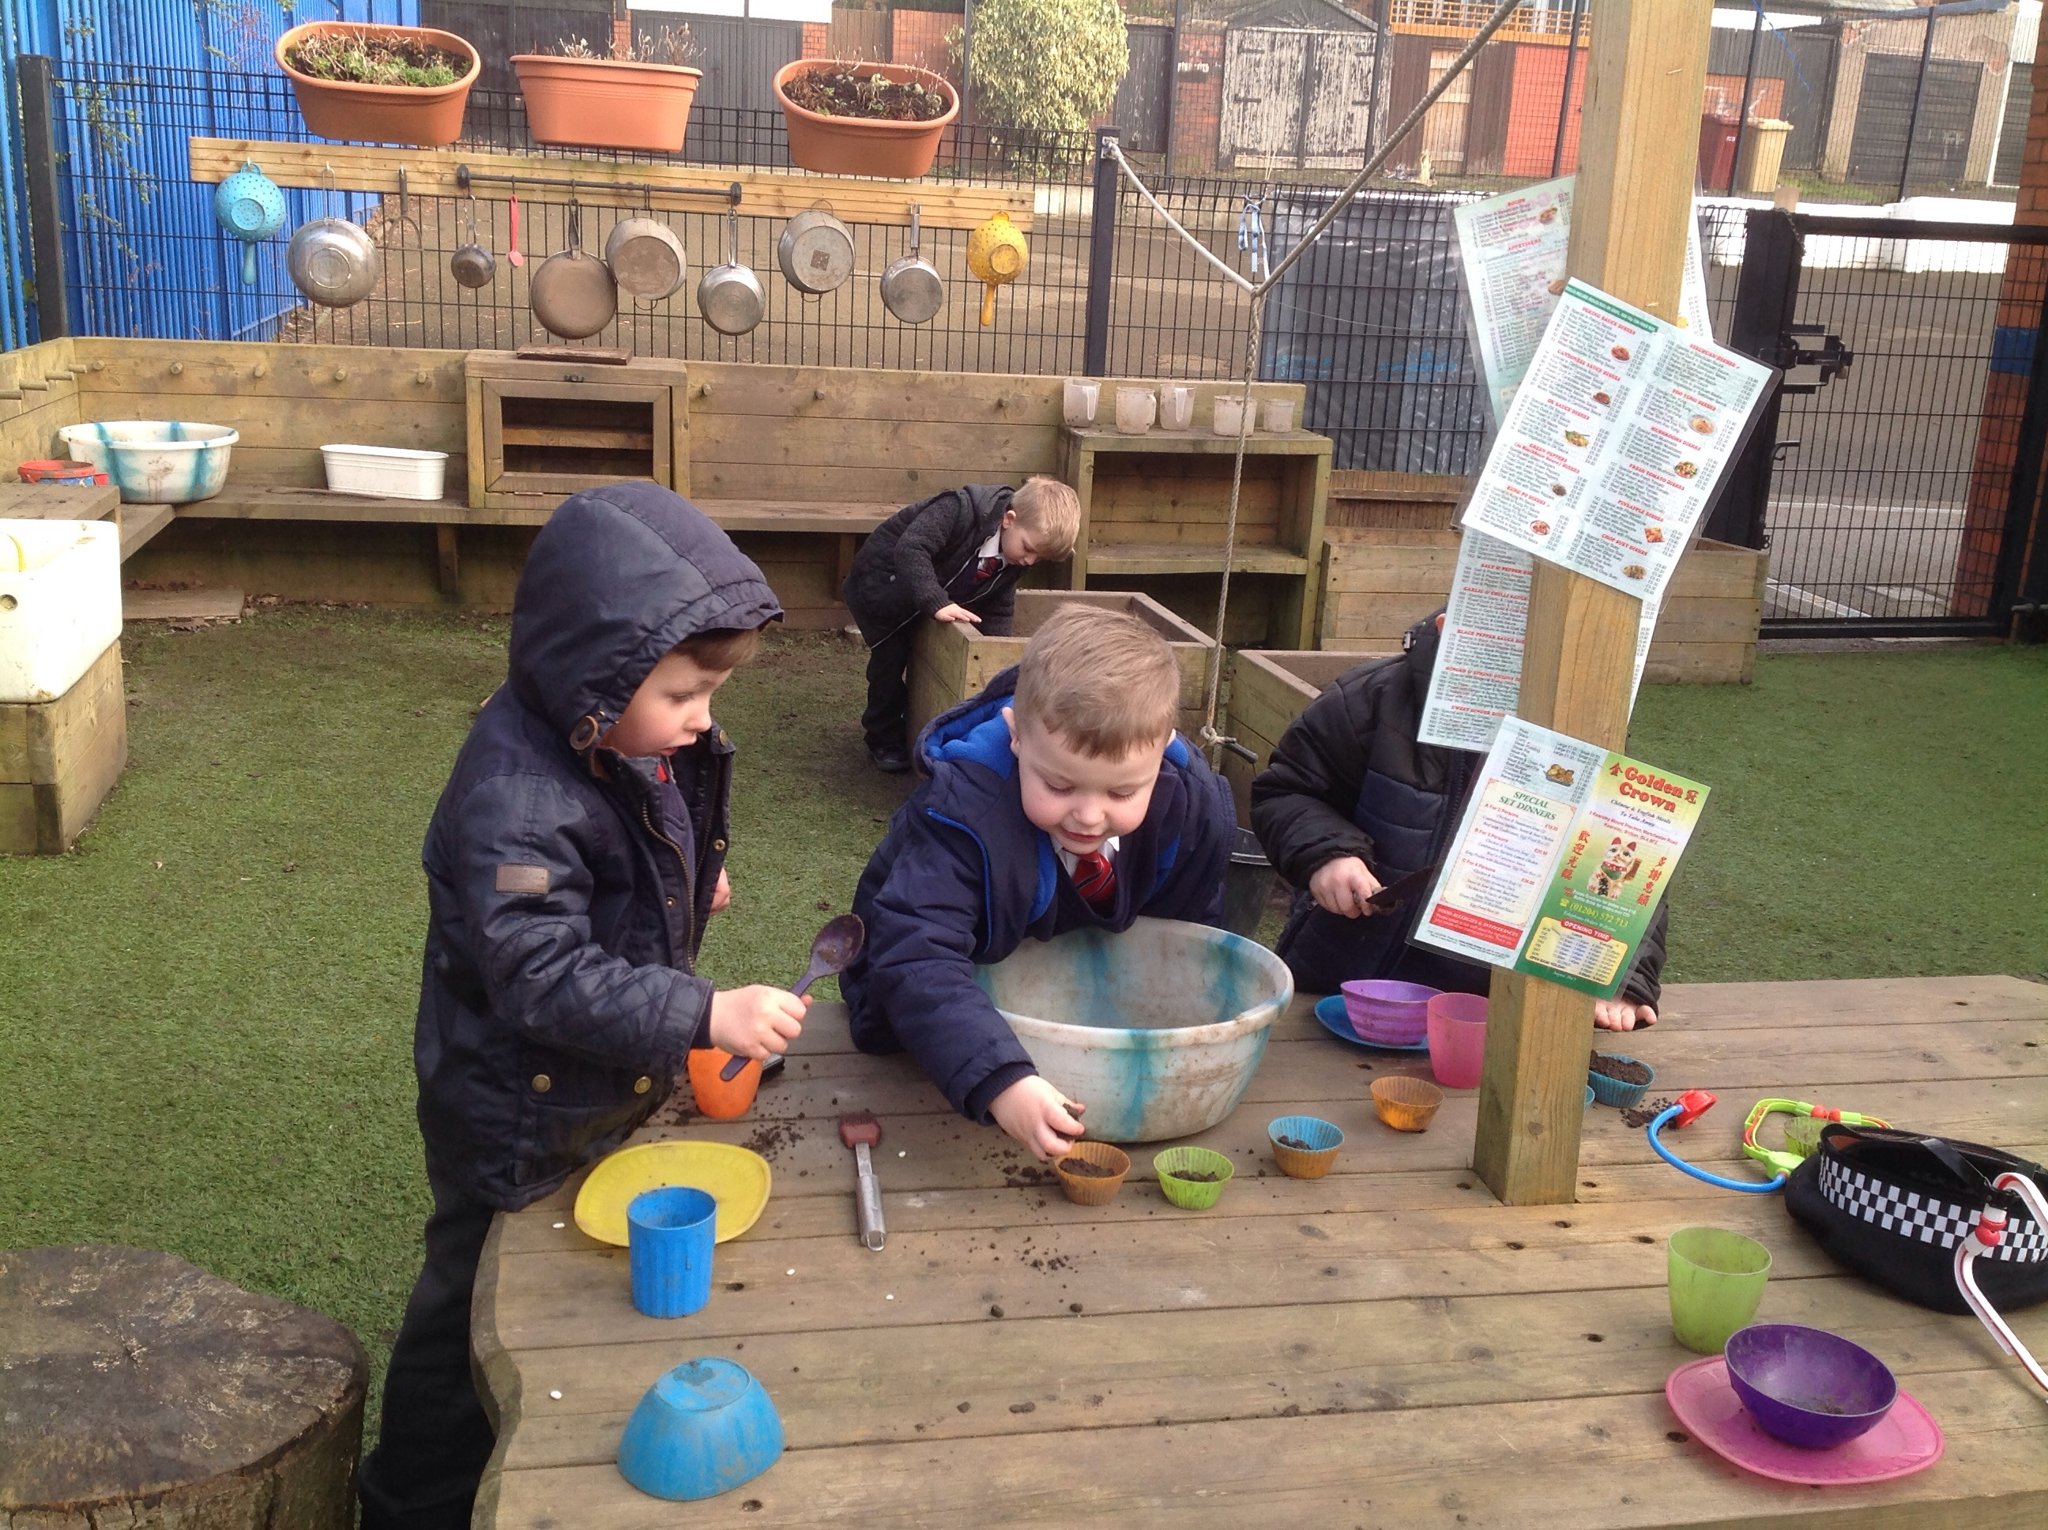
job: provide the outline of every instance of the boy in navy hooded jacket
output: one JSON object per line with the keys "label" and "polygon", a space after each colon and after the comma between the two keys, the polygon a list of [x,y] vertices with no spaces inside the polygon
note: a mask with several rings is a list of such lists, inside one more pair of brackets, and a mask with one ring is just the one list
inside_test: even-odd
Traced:
{"label": "boy in navy hooded jacket", "polygon": [[984,692],[933,720],[919,743],[917,766],[923,778],[893,818],[858,885],[853,906],[869,931],[865,952],[841,980],[855,1043],[869,1052],[909,1049],[959,1112],[997,1125],[1043,1160],[1057,1158],[1081,1132],[1084,1107],[1038,1076],[1022,1046],[975,979],[975,966],[1000,962],[1029,937],[1044,939],[1081,927],[1123,932],[1141,915],[1218,924],[1235,816],[1229,789],[1175,731],[1179,668],[1164,639],[1133,616],[1070,606],[1035,633],[1017,666],[995,675]]}
{"label": "boy in navy hooded jacket", "polygon": [[671,491],[648,482],[580,492],[561,505],[536,537],[515,593],[507,682],[484,705],[459,753],[423,847],[430,913],[415,1041],[419,1120],[434,1207],[425,1232],[425,1256],[387,1370],[380,1439],[360,1471],[363,1530],[466,1527],[494,1437],[471,1381],[469,1319],[476,1267],[494,1213],[530,1204],[619,1144],[665,1100],[689,1050],[711,1046],[756,1057],[784,1050],[800,1029],[805,1002],[771,987],[718,990],[692,970],[707,918],[724,906],[732,747],[709,715],[711,694],[753,650],[758,629],[783,614],[760,572],[707,517]]}

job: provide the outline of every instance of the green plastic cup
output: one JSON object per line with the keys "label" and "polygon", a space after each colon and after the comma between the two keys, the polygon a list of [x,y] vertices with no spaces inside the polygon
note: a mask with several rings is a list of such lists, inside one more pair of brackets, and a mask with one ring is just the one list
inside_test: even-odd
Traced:
{"label": "green plastic cup", "polygon": [[1673,1335],[1682,1346],[1703,1354],[1721,1354],[1731,1334],[1754,1321],[1769,1274],[1772,1256],[1762,1244],[1740,1234],[1709,1227],[1688,1227],[1672,1233],[1668,1247],[1668,1283]]}

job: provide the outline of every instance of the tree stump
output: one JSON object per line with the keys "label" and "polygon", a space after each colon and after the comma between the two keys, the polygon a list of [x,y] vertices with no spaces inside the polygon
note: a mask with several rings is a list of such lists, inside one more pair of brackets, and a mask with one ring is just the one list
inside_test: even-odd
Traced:
{"label": "tree stump", "polygon": [[124,1247],[78,1245],[0,1251],[0,1530],[242,1530],[344,1530],[353,1523],[353,1479],[360,1443],[368,1367],[363,1349],[347,1328],[306,1308],[241,1290],[173,1255]]}

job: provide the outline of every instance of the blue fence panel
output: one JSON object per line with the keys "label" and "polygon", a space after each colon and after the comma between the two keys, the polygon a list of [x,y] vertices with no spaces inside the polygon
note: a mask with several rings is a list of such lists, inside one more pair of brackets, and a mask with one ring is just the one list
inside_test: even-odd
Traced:
{"label": "blue fence panel", "polygon": [[[253,289],[239,284],[239,249],[214,228],[210,187],[189,181],[187,139],[192,135],[285,139],[307,138],[285,81],[270,60],[275,38],[298,21],[316,18],[415,24],[416,0],[0,0],[0,46],[5,48],[9,108],[0,118],[0,343],[10,349],[38,339],[20,137],[16,59],[31,52],[57,60],[56,136],[62,171],[60,204],[72,329],[78,333],[179,338],[240,339],[271,324],[295,302],[282,278],[281,246],[263,251],[264,279]],[[294,223],[319,211],[356,212],[358,200],[292,191],[287,197]]]}

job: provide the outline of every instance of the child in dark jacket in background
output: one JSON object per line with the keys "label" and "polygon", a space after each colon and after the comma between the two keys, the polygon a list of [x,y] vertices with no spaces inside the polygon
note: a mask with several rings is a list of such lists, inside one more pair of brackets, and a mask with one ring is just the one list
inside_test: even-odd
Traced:
{"label": "child in dark jacket in background", "polygon": [[1174,730],[1180,673],[1165,640],[1131,615],[1068,607],[1035,633],[1018,665],[995,676],[984,692],[935,719],[918,743],[921,780],[894,818],[858,884],[853,909],[867,923],[868,947],[841,981],[856,1045],[873,1053],[908,1048],[958,1111],[979,1122],[993,1122],[1043,1160],[1058,1157],[1081,1132],[1083,1106],[1038,1076],[1020,1042],[975,980],[975,965],[1001,962],[1028,937],[1044,939],[1079,928],[1125,931],[1140,914],[1219,924],[1225,867],[1235,835],[1234,807],[1228,788]]}
{"label": "child in dark jacket in background", "polygon": [[1036,561],[1067,558],[1078,534],[1079,500],[1073,488],[1054,478],[1033,477],[1015,491],[1000,485],[973,485],[943,492],[897,512],[863,543],[841,593],[871,651],[867,672],[868,696],[861,723],[871,761],[882,771],[896,775],[909,770],[907,672],[921,619],[972,623],[993,636],[1011,633],[1016,584]]}
{"label": "child in dark jacket in background", "polygon": [[515,595],[507,682],[486,702],[460,752],[429,827],[424,851],[430,914],[415,1042],[419,1118],[434,1209],[425,1229],[425,1260],[389,1362],[379,1442],[361,1470],[362,1527],[465,1527],[494,1436],[471,1382],[469,1324],[476,1265],[494,1213],[528,1205],[619,1144],[664,1101],[689,1049],[713,1046],[754,1057],[783,1051],[800,1029],[805,1002],[771,987],[715,991],[692,970],[707,918],[724,906],[732,748],[710,717],[709,698],[782,611],[760,572],[709,519],[665,487],[628,482],[572,496],[535,538]]}
{"label": "child in dark jacket in background", "polygon": [[[1303,992],[1333,993],[1343,981],[1391,977],[1449,991],[1487,993],[1494,968],[1408,941],[1426,898],[1418,895],[1394,910],[1378,911],[1367,901],[1387,883],[1442,862],[1455,834],[1484,756],[1422,743],[1417,736],[1445,619],[1442,611],[1408,629],[1400,657],[1370,660],[1340,676],[1292,722],[1250,788],[1252,824],[1268,859],[1298,892],[1277,948]],[[1620,995],[1595,1002],[1596,1026],[1623,1031],[1655,1023],[1666,937],[1666,905],[1660,904]]]}

